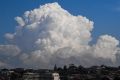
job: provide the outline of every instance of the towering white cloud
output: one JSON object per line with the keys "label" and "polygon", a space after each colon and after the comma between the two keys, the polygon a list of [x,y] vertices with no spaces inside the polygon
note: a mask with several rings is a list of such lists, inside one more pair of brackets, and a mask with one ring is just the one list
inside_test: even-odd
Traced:
{"label": "towering white cloud", "polygon": [[16,17],[15,19],[18,23],[20,27],[21,25],[21,27],[25,25],[25,23],[21,17]]}
{"label": "towering white cloud", "polygon": [[19,54],[20,53],[20,49],[15,45],[0,45],[0,54],[2,55],[11,56],[15,56]]}
{"label": "towering white cloud", "polygon": [[116,55],[115,55],[117,52],[118,48],[117,47],[119,43],[119,41],[115,39],[115,38],[108,35],[103,35],[105,36],[100,36],[100,38],[98,40],[96,46],[95,44],[94,55],[96,56],[104,58],[109,58],[113,61],[115,61],[116,57]]}
{"label": "towering white cloud", "polygon": [[5,63],[0,61],[0,68],[4,68],[4,67],[8,65],[6,64]]}
{"label": "towering white cloud", "polygon": [[115,56],[117,52],[119,41],[112,37],[107,35],[102,36],[98,39],[97,43],[92,46],[89,45],[89,43],[92,39],[91,34],[91,32],[93,28],[93,22],[89,20],[85,17],[79,15],[75,16],[71,14],[67,11],[62,8],[61,7],[58,3],[48,3],[36,9],[30,11],[26,11],[23,16],[24,17],[17,17],[15,18],[18,24],[16,31],[12,34],[8,33],[4,36],[8,39],[7,45],[0,45],[0,55],[4,55],[3,54],[11,56],[11,55],[15,56],[20,63],[21,65],[35,67],[33,66],[44,67],[49,67],[52,65],[56,64],[61,65],[69,63],[81,64],[86,65],[93,65],[88,63],[99,64],[99,60],[93,61],[98,58],[103,61],[102,64],[106,63],[106,59],[110,61],[111,62],[115,62]]}

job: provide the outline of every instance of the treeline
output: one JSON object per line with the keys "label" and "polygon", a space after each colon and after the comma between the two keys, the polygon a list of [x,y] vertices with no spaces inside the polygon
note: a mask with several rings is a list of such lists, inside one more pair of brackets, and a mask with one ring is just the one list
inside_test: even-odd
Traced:
{"label": "treeline", "polygon": [[59,74],[63,75],[76,74],[87,74],[88,70],[88,68],[85,68],[82,66],[81,65],[79,66],[78,67],[73,64],[71,64],[68,66],[64,65],[63,67],[57,67],[57,65],[54,66],[54,71],[59,73]]}
{"label": "treeline", "polygon": [[54,67],[54,71],[59,73],[61,77],[61,80],[120,80],[120,67],[112,67],[103,65],[99,66],[94,66],[88,67],[86,68],[80,65],[81,66],[77,66],[73,64],[68,65],[70,66],[66,66],[66,65],[62,67],[58,67],[55,65]]}

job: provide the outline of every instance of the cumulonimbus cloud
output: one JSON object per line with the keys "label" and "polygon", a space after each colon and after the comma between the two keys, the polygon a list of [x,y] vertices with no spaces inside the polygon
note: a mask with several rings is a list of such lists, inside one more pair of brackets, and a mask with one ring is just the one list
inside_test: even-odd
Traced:
{"label": "cumulonimbus cloud", "polygon": [[[16,30],[13,34],[9,33],[8,32],[5,36],[7,40],[8,45],[0,45],[0,55],[9,56],[12,60],[11,56],[16,58],[12,58],[16,61],[19,61],[19,66],[20,64],[26,67],[42,67],[47,68],[52,66],[56,64],[60,66],[66,64],[72,63],[76,64],[80,64],[86,66],[106,64],[110,65],[114,65],[115,62],[116,64],[116,54],[118,54],[119,46],[118,48],[119,42],[119,41],[113,37],[109,35],[104,35],[100,36],[96,44],[90,45],[89,44],[92,39],[91,34],[91,32],[93,28],[93,22],[82,16],[81,15],[75,16],[71,14],[66,10],[65,10],[57,3],[49,3],[30,11],[26,11],[23,16],[24,17],[17,17],[15,18],[18,24]],[[6,61],[5,60],[6,64],[11,64],[12,61]]]}

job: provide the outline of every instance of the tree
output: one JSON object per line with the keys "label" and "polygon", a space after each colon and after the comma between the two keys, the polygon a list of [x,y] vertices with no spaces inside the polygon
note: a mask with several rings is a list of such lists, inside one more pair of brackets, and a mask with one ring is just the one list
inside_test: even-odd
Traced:
{"label": "tree", "polygon": [[55,63],[54,70],[55,71],[57,71],[57,67]]}
{"label": "tree", "polygon": [[70,64],[68,69],[68,73],[71,74],[76,74],[77,70],[77,68],[74,64]]}
{"label": "tree", "polygon": [[68,66],[64,65],[63,70],[67,72],[67,67]]}

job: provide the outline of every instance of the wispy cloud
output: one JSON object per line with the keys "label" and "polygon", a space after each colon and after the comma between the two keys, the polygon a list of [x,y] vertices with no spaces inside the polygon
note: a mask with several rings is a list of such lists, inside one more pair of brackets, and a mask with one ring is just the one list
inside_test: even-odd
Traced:
{"label": "wispy cloud", "polygon": [[120,12],[120,2],[117,2],[116,6],[114,7],[114,11]]}
{"label": "wispy cloud", "polygon": [[119,11],[120,13],[120,6],[118,7],[117,8],[116,6],[115,11]]}

